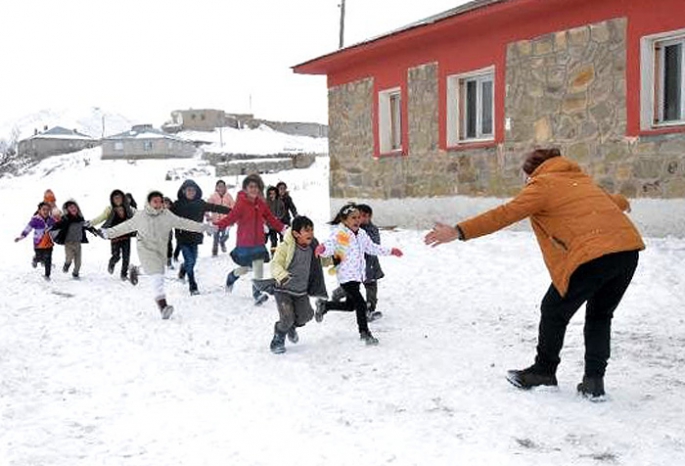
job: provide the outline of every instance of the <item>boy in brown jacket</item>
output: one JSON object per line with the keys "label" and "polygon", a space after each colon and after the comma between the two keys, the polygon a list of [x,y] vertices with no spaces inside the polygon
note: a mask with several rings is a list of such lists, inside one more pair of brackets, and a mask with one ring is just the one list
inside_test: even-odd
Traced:
{"label": "boy in brown jacket", "polygon": [[557,386],[556,371],[567,325],[574,313],[586,302],[585,339],[585,374],[577,389],[584,396],[596,399],[604,396],[604,376],[610,352],[610,333],[613,314],[630,283],[638,262],[638,251],[644,249],[644,243],[637,229],[623,212],[629,210],[629,203],[622,195],[609,195],[601,188],[572,161],[561,156],[558,149],[537,149],[526,157],[523,168],[529,179],[522,191],[510,202],[453,226],[438,224],[426,235],[425,243],[435,246],[458,239],[464,241],[489,234],[529,217],[553,282],[542,301],[536,361],[528,369],[508,371],[507,380],[519,388],[526,389],[542,385]]}

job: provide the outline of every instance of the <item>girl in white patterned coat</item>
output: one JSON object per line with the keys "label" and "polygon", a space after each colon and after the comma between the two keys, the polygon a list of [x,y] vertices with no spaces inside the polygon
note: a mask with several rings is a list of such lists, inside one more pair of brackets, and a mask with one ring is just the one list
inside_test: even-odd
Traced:
{"label": "girl in white patterned coat", "polygon": [[321,322],[325,313],[330,310],[340,310],[355,311],[361,339],[368,345],[375,345],[379,342],[369,331],[367,319],[367,307],[366,302],[360,291],[360,284],[365,281],[366,265],[364,254],[375,255],[392,255],[400,257],[404,254],[397,248],[388,248],[373,242],[364,230],[360,228],[360,213],[354,204],[348,204],[342,208],[331,223],[338,226],[333,230],[329,239],[320,244],[315,251],[318,256],[327,257],[333,256],[339,283],[345,292],[347,299],[343,302],[332,302],[318,299],[315,317],[317,322]]}

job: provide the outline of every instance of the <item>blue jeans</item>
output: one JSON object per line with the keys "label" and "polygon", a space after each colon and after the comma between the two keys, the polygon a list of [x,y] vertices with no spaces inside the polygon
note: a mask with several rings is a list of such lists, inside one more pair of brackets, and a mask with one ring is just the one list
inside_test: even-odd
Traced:
{"label": "blue jeans", "polygon": [[198,254],[198,244],[180,244],[181,253],[182,253],[184,261],[181,266],[187,276],[189,284],[191,290],[197,289],[197,284],[195,280],[194,272],[194,268],[197,260]]}

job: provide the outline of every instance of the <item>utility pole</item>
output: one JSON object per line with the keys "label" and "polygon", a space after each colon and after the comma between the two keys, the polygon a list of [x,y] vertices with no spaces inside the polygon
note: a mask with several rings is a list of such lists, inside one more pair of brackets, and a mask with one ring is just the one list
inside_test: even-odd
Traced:
{"label": "utility pole", "polygon": [[341,2],[339,5],[341,11],[340,12],[340,21],[339,42],[339,47],[341,50],[344,46],[344,37],[345,15],[345,0],[341,0]]}

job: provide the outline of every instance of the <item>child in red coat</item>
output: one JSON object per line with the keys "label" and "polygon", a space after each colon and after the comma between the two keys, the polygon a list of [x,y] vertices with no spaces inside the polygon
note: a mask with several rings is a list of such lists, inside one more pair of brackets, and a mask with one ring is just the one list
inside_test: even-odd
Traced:
{"label": "child in red coat", "polygon": [[[256,174],[251,174],[244,179],[242,184],[243,190],[238,193],[235,205],[229,214],[218,222],[216,226],[221,229],[237,224],[237,233],[236,246],[231,253],[232,260],[240,266],[229,273],[226,280],[227,291],[231,292],[234,284],[241,276],[252,270],[255,279],[263,279],[263,263],[269,261],[269,254],[265,246],[265,236],[264,227],[266,223],[275,230],[282,232],[286,229],[285,225],[273,215],[263,197],[264,184],[260,176]],[[262,305],[269,297],[253,286],[253,297],[256,305]]]}

